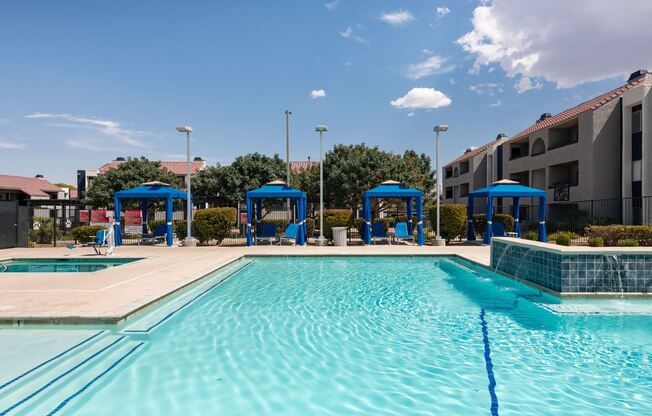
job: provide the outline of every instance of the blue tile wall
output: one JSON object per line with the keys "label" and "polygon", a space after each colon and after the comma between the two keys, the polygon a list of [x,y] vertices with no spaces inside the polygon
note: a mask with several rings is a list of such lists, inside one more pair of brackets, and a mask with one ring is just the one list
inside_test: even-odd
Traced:
{"label": "blue tile wall", "polygon": [[496,240],[492,241],[491,260],[492,268],[505,274],[535,283],[539,285],[558,292],[611,292],[638,293],[647,293],[652,292],[652,254],[596,254],[592,253],[572,254],[563,254],[526,246],[511,244]]}

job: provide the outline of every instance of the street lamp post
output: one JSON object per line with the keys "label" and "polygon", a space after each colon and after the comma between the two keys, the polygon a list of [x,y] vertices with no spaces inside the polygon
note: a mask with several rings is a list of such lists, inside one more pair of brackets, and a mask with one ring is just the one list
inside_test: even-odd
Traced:
{"label": "street lamp post", "polygon": [[187,164],[186,175],[187,197],[186,203],[187,207],[187,236],[182,242],[182,246],[196,246],[196,240],[192,236],[192,207],[191,184],[190,144],[190,133],[193,131],[191,126],[177,126],[176,130],[182,133],[186,133],[187,139]]}
{"label": "street lamp post", "polygon": [[448,130],[448,125],[437,125],[433,128],[436,133],[436,200],[436,236],[434,240],[432,240],[432,245],[441,246],[445,246],[445,240],[442,239],[440,233],[440,186],[442,185],[441,180],[442,175],[440,174],[439,161],[439,138],[440,132],[444,132]]}
{"label": "street lamp post", "polygon": [[320,235],[317,241],[317,245],[321,246],[325,245],[324,234],[323,212],[324,208],[323,195],[323,133],[327,132],[328,130],[326,125],[316,125],[315,131],[319,133],[320,141],[320,205]]}
{"label": "street lamp post", "polygon": [[[290,141],[289,122],[292,112],[288,110],[285,110],[286,138],[286,183],[289,188],[290,186],[290,177],[291,173],[290,168]],[[292,222],[291,209],[291,203],[289,197],[286,202],[287,208],[288,220]]]}

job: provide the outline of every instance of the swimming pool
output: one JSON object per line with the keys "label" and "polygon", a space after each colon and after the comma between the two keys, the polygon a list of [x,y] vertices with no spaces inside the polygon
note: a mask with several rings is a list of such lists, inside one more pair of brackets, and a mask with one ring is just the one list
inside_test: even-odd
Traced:
{"label": "swimming pool", "polygon": [[123,326],[90,330],[62,355],[10,382],[0,380],[0,414],[141,415],[145,414],[244,415],[396,414],[497,415],[639,415],[652,413],[652,315],[565,313],[563,301],[454,257],[297,257],[285,258],[249,258],[225,267],[209,279]]}
{"label": "swimming pool", "polygon": [[87,258],[78,258],[23,258],[0,261],[0,273],[68,273],[93,272],[119,266],[128,263],[139,260],[139,258],[109,258],[105,257]]}

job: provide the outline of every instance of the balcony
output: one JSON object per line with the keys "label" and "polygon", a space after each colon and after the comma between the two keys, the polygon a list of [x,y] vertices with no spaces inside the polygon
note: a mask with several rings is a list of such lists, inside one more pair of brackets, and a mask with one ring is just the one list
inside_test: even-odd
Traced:
{"label": "balcony", "polygon": [[574,144],[578,142],[579,137],[579,133],[577,121],[572,122],[574,123],[562,128],[553,128],[549,129],[548,150],[556,149]]}

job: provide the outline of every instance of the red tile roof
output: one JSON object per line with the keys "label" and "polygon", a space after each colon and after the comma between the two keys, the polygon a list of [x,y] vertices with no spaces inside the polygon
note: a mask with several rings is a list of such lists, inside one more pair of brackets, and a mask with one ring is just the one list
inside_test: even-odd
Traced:
{"label": "red tile roof", "polygon": [[592,111],[613,100],[621,96],[626,91],[635,87],[639,84],[644,81],[646,77],[642,76],[622,86],[603,94],[582,103],[574,107],[565,110],[553,116],[536,123],[512,137],[509,141],[510,142],[524,138],[535,132],[570,120],[587,111]]}
{"label": "red tile roof", "polygon": [[[186,174],[186,162],[168,161],[162,161],[158,163],[160,163],[162,168],[163,168],[178,176],[182,176]],[[98,169],[98,174],[104,174],[109,171],[116,168],[125,161],[117,161],[115,160],[104,165]],[[195,175],[198,171],[203,170],[206,166],[206,161],[191,161],[191,175]]]}
{"label": "red tile roof", "polygon": [[320,162],[312,161],[291,161],[290,164],[290,169],[292,173],[296,174],[309,169],[314,166],[318,166]]}
{"label": "red tile roof", "polygon": [[477,155],[491,147],[507,139],[505,136],[503,136],[493,141],[470,151],[466,152],[457,158],[445,165],[444,167],[447,167],[451,165],[468,159]]}
{"label": "red tile roof", "polygon": [[47,197],[51,196],[46,192],[55,193],[61,191],[59,187],[42,178],[23,177],[19,176],[5,175],[0,175],[0,189],[9,190],[20,191],[32,197]]}

